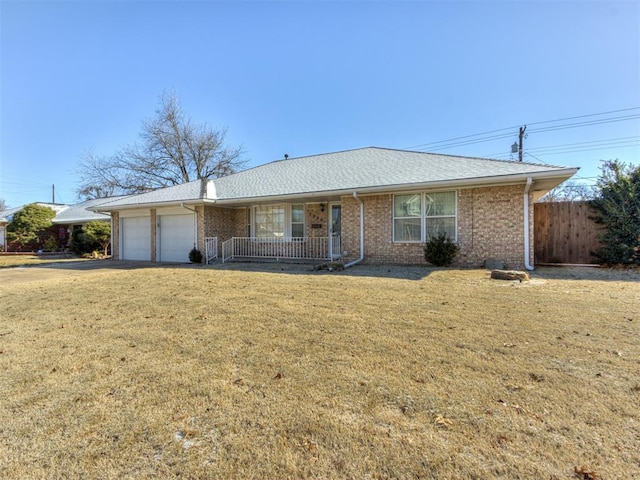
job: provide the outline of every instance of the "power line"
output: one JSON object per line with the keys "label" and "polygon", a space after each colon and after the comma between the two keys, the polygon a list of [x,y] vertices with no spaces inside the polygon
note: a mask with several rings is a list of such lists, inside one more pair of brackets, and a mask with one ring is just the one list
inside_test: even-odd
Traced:
{"label": "power line", "polygon": [[[526,150],[529,152],[540,152],[537,154],[542,154],[541,152],[547,150],[553,150],[560,151],[567,148],[585,146],[593,147],[598,146],[605,146],[613,148],[620,146],[628,146],[625,144],[635,143],[640,140],[640,136],[630,136],[626,137],[621,137],[581,142],[577,142],[564,144],[560,144],[530,148]],[[494,153],[481,155],[484,157],[488,157],[490,158],[499,155],[501,156],[509,154],[510,152],[501,151]]]}
{"label": "power line", "polygon": [[511,137],[513,136],[513,133],[506,134],[496,135],[475,140],[469,140],[462,142],[447,144],[436,147],[432,150],[438,151],[459,146],[471,145],[472,144],[483,143],[489,141],[494,140]]}
{"label": "power line", "polygon": [[467,135],[459,137],[455,137],[450,139],[440,141],[417,145],[409,147],[405,147],[405,149],[414,149],[428,147],[432,145],[454,141],[483,135],[514,129],[520,126],[514,126],[512,127],[508,127],[500,129],[494,130],[489,131],[476,134]]}
{"label": "power line", "polygon": [[[536,151],[538,149],[531,149],[539,156],[546,156],[561,155],[571,153],[577,153],[602,150],[609,150],[634,147],[640,146],[640,143],[632,143],[627,145],[607,145],[593,146],[593,148],[560,149],[542,152]],[[511,158],[512,152],[499,152],[482,156],[482,158],[503,159]],[[537,157],[531,154],[527,150],[524,155],[528,155],[537,158]]]}
{"label": "power line", "polygon": [[554,151],[550,152],[538,153],[538,155],[543,156],[561,155],[569,153],[576,153],[592,151],[605,150],[624,148],[636,147],[640,146],[640,143],[636,143],[634,144],[617,146],[613,147],[603,146],[592,148],[578,149],[570,150]]}
{"label": "power line", "polygon": [[[545,132],[587,126],[631,120],[636,119],[640,119],[640,114],[636,115],[626,116],[582,122],[530,130],[530,132]],[[496,135],[488,137],[485,137],[474,140],[469,140],[461,142],[451,143],[439,146],[432,149],[435,151],[440,151],[446,149],[480,143],[484,143],[490,141],[513,136],[513,132],[508,134]]]}
{"label": "power line", "polygon": [[[439,141],[415,145],[404,148],[423,150],[427,148],[438,151],[439,150],[485,142],[509,137],[514,134],[510,133],[495,135],[489,135],[519,128],[519,125],[474,134],[451,138]],[[558,130],[600,124],[631,120],[640,118],[640,114],[633,114],[594,120],[531,129],[530,132],[541,132]],[[559,122],[569,120],[599,116],[636,110],[640,110],[640,107],[632,107],[628,108],[588,114],[561,118],[543,121],[527,123],[527,125],[540,125]]]}
{"label": "power line", "polygon": [[581,142],[564,144],[560,144],[541,147],[535,147],[528,150],[538,151],[538,150],[558,148],[580,146],[584,145],[599,144],[607,144],[614,145],[638,141],[640,138],[640,136],[628,136],[626,137],[621,137],[609,139],[596,140]]}
{"label": "power line", "polygon": [[528,123],[527,125],[535,125],[547,123],[552,123],[567,120],[571,120],[580,118],[584,118],[594,116],[605,115],[613,113],[617,113],[635,110],[640,110],[640,107],[632,107],[628,108],[597,113],[576,116],[568,117],[552,120],[543,121],[539,122]]}
{"label": "power line", "polygon": [[577,128],[582,126],[599,125],[597,124],[612,123],[622,121],[631,120],[640,118],[640,114],[635,114],[637,115],[632,115],[620,117],[614,117],[607,119],[602,119],[584,122],[580,122],[569,124],[550,127],[541,128],[530,130],[530,132],[543,132],[559,130],[567,129],[572,128]]}

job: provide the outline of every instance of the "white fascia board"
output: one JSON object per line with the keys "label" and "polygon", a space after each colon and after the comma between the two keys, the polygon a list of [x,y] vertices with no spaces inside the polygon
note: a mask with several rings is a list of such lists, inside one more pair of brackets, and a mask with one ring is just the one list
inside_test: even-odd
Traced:
{"label": "white fascia board", "polygon": [[165,207],[187,205],[202,205],[207,202],[203,199],[174,200],[161,202],[139,203],[135,204],[117,205],[111,206],[106,210],[104,204],[101,209],[99,206],[88,209],[95,212],[108,214],[115,211],[121,211],[135,209],[160,208]]}
{"label": "white fascia board", "polygon": [[109,214],[105,214],[104,213],[105,217],[97,218],[90,218],[82,217],[74,218],[59,220],[54,219],[52,222],[54,224],[64,225],[75,224],[87,223],[95,221],[109,221],[110,219]]}

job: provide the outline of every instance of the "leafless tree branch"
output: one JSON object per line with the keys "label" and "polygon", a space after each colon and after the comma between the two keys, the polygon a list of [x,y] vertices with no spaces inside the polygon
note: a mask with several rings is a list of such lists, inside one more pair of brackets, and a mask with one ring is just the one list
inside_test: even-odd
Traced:
{"label": "leafless tree branch", "polygon": [[77,171],[80,177],[80,186],[77,191],[78,195],[83,198],[93,198],[124,194],[134,194],[200,179],[215,178],[231,174],[241,169],[247,163],[243,158],[244,153],[241,147],[228,147],[225,143],[227,129],[215,130],[205,124],[196,124],[189,118],[185,118],[177,95],[172,92],[161,96],[154,118],[143,120],[138,142],[124,147],[110,156],[98,156],[89,150],[82,155]]}

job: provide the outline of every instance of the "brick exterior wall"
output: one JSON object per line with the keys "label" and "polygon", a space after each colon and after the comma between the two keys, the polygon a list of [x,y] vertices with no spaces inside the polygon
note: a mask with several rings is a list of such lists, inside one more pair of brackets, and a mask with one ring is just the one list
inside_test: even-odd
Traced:
{"label": "brick exterior wall", "polygon": [[[197,217],[198,221],[198,248],[204,252],[204,237],[218,237],[218,248],[221,249],[222,242],[226,241],[233,237],[247,237],[247,208],[226,208],[207,206],[205,207],[197,207],[198,213]],[[219,250],[218,254],[222,253]]]}
{"label": "brick exterior wall", "polygon": [[[523,217],[524,213],[523,184],[514,186],[470,189],[460,190],[458,194],[458,241],[461,249],[458,262],[464,266],[482,266],[485,260],[491,258],[503,261],[508,268],[524,268],[524,232]],[[529,232],[530,260],[533,264],[533,199],[530,193],[529,200]]]}
{"label": "brick exterior wall", "polygon": [[[323,207],[319,204],[306,204],[305,209],[306,237],[312,238],[327,237],[328,235],[328,221],[329,215],[327,203],[322,203]],[[312,228],[313,224],[319,226],[319,228]]]}
{"label": "brick exterior wall", "polygon": [[119,238],[119,212],[115,211],[111,213],[111,220],[112,242],[111,249],[112,255],[112,259],[119,260],[120,258],[119,251],[120,253]]}
{"label": "brick exterior wall", "polygon": [[[457,191],[457,232],[460,251],[454,265],[464,267],[481,267],[486,259],[496,259],[504,262],[507,268],[520,268],[524,266],[523,192],[525,184],[512,186],[462,189]],[[358,197],[363,202],[365,229],[364,262],[374,264],[425,264],[422,243],[393,243],[393,193]],[[247,208],[225,208],[213,206],[196,206],[197,236],[197,247],[204,252],[204,237],[218,236],[220,249],[222,243],[231,237],[247,237]],[[345,264],[360,257],[360,201],[350,195],[341,197],[342,215],[342,251]],[[324,203],[324,212],[319,203],[306,204],[306,237],[326,237],[328,233],[329,205]],[[113,259],[119,259],[119,212],[112,212],[113,249]],[[151,260],[156,261],[156,210],[151,208]],[[530,194],[529,224],[530,248],[530,260],[533,265],[534,246],[533,235],[533,198]],[[311,228],[317,224],[321,228]]]}
{"label": "brick exterior wall", "polygon": [[204,256],[205,248],[204,244],[205,230],[204,215],[205,207],[203,206],[195,206],[196,214],[196,230],[197,234],[196,243],[196,247]]}
{"label": "brick exterior wall", "polygon": [[[522,268],[524,264],[524,232],[523,221],[524,205],[523,198],[524,184],[504,187],[476,188],[459,190],[457,197],[457,230],[460,249],[455,265],[463,267],[481,267],[486,259],[496,259],[504,262],[507,268]],[[360,197],[364,204],[365,228],[365,263],[424,264],[423,245],[416,243],[393,243],[393,194],[381,195]],[[342,200],[343,226],[342,224],[343,251],[347,251],[345,262],[357,259],[360,253],[360,209],[358,201],[351,196],[344,196]],[[530,250],[530,260],[533,264],[533,199],[530,194],[529,224]]]}

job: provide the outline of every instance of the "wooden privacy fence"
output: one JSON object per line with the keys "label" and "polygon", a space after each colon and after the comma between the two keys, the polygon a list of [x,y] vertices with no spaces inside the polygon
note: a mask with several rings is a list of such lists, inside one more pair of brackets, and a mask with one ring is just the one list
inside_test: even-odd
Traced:
{"label": "wooden privacy fence", "polygon": [[567,201],[565,202],[551,202],[535,203],[534,211],[535,263],[544,263],[588,264],[597,263],[597,259],[590,254],[601,245],[597,237],[601,227],[590,218],[594,213],[586,201]]}

